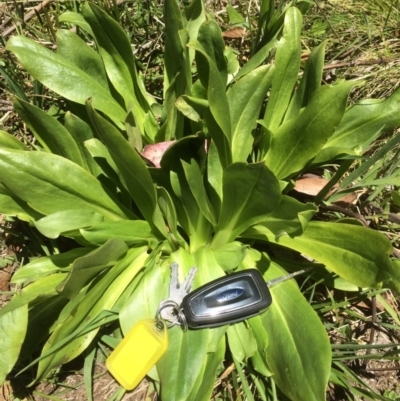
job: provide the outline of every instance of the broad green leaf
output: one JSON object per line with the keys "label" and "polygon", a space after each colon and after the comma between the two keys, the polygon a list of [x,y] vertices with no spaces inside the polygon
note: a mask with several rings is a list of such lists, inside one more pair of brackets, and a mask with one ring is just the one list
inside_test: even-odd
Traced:
{"label": "broad green leaf", "polygon": [[103,112],[117,123],[125,120],[126,113],[122,107],[114,100],[107,89],[103,87],[93,78],[65,58],[47,49],[34,41],[23,36],[13,36],[7,43],[6,49],[14,53],[22,65],[33,77],[58,94],[68,99],[80,104],[84,104],[88,98],[92,98],[93,103],[93,107]]}
{"label": "broad green leaf", "polygon": [[[235,76],[237,80],[249,73],[260,66],[268,57],[273,49],[277,47],[278,40],[273,40],[265,45],[253,56],[249,60],[238,72]],[[271,71],[273,71],[274,66],[271,66]]]}
{"label": "broad green leaf", "polygon": [[4,306],[0,310],[0,317],[11,311],[15,310],[26,304],[33,302],[33,301],[44,300],[58,294],[57,293],[56,288],[59,283],[66,277],[66,273],[62,273],[58,272],[41,278],[25,287],[18,293]]}
{"label": "broad green leaf", "polygon": [[170,344],[165,354],[157,364],[157,369],[161,382],[161,396],[163,400],[185,401],[189,401],[188,396],[193,390],[198,376],[207,360],[207,352],[209,336],[208,330],[189,330],[184,333],[180,327],[175,327],[169,330],[169,340]]}
{"label": "broad green leaf", "polygon": [[225,337],[223,336],[220,340],[218,344],[217,348],[215,352],[209,352],[203,365],[203,368],[199,375],[195,385],[191,393],[188,398],[188,401],[210,401],[215,382],[217,369],[219,368],[225,356]]}
{"label": "broad green leaf", "polygon": [[61,29],[57,29],[57,53],[68,60],[73,63],[83,71],[93,78],[105,88],[108,88],[108,83],[106,74],[102,60],[98,53],[76,34],[69,30]]}
{"label": "broad green leaf", "polygon": [[344,113],[349,92],[355,84],[354,82],[344,82],[333,86],[324,86],[317,90],[308,104],[298,116],[282,124],[274,134],[272,140],[271,144],[265,159],[266,164],[274,173],[280,179],[285,178],[302,169],[322,148],[328,139],[333,133],[340,122]]}
{"label": "broad green leaf", "polygon": [[251,362],[255,370],[264,376],[272,376],[271,370],[267,363],[266,358],[266,350],[269,344],[268,330],[263,324],[262,318],[260,315],[252,318],[247,321],[252,330],[252,332],[257,344],[257,350],[251,358]]}
{"label": "broad green leaf", "polygon": [[397,112],[400,105],[400,87],[390,97],[377,103],[360,103],[353,106],[346,111],[339,125],[333,134],[324,146],[324,149],[332,147],[339,147],[351,149],[367,141],[372,136],[378,132],[388,131],[400,126],[400,117]]}
{"label": "broad green leaf", "polygon": [[[124,98],[126,109],[132,111],[139,128],[144,135],[146,134],[145,123],[146,117],[150,117],[154,120],[154,124],[147,125],[156,129],[157,125],[149,103],[143,94],[139,83],[139,79],[135,64],[132,48],[129,42],[127,35],[116,21],[104,11],[92,3],[86,2],[82,8],[82,13],[85,19],[90,25],[92,29],[109,79],[117,91]],[[149,138],[154,138],[156,131],[147,133]]]}
{"label": "broad green leaf", "polygon": [[[265,220],[260,223],[274,233],[277,239],[281,235],[297,233],[297,235],[305,230],[309,222],[316,212],[318,210],[316,206],[310,203],[304,204],[291,197],[283,195],[281,201],[277,207]],[[244,232],[243,237],[247,236]]]}
{"label": "broad green leaf", "polygon": [[[203,22],[198,33],[197,40],[200,45],[200,47],[204,52],[203,54],[214,64],[221,78],[221,81],[226,87],[228,74],[227,64],[224,52],[225,48],[225,44],[222,35],[222,33],[218,25],[214,20],[210,19]],[[206,82],[210,83],[209,79],[211,78],[206,75],[213,73],[211,70],[211,65],[209,65],[210,70],[202,69],[198,69],[199,77],[204,87],[208,89]],[[196,63],[200,62],[196,56]]]}
{"label": "broad green leaf", "polygon": [[201,99],[191,97],[187,96],[180,96],[174,103],[175,107],[184,115],[191,120],[197,122],[201,121],[202,117],[204,113],[208,108],[208,101]]}
{"label": "broad green leaf", "polygon": [[0,212],[5,215],[10,216],[16,216],[20,219],[24,221],[33,221],[42,217],[42,215],[34,210],[25,202],[20,199],[14,195],[8,190],[0,183]]}
{"label": "broad green leaf", "polygon": [[217,222],[215,212],[206,192],[204,184],[205,179],[201,171],[201,167],[195,158],[181,159],[182,166],[185,173],[186,179],[199,208],[204,216],[211,224],[215,226]]}
{"label": "broad green leaf", "polygon": [[[74,336],[74,333],[79,333],[82,325],[95,320],[96,318],[101,317],[101,313],[111,309],[130,282],[142,268],[148,256],[147,251],[147,247],[131,248],[125,257],[121,260],[112,268],[91,288],[87,292],[85,298],[78,303],[65,320],[63,320],[58,324],[44,347],[40,358],[38,370],[35,382],[47,376],[51,370],[73,359],[84,351],[96,335],[99,328],[94,329],[88,333]],[[63,343],[64,339],[71,335],[74,337],[66,344]]]}
{"label": "broad green leaf", "polygon": [[19,140],[8,133],[4,131],[0,130],[0,145],[1,147],[13,149],[18,150],[29,150],[27,146]]}
{"label": "broad green leaf", "polygon": [[228,326],[227,334],[228,342],[230,350],[235,359],[241,362],[253,356],[257,349],[257,343],[255,339],[250,326],[243,322]]}
{"label": "broad green leaf", "polygon": [[5,314],[0,317],[0,346],[1,350],[0,357],[0,385],[2,385],[5,380],[7,375],[12,369],[17,361],[20,354],[21,347],[26,334],[28,323],[28,305],[25,304]]}
{"label": "broad green leaf", "polygon": [[217,216],[220,214],[220,210],[223,194],[223,165],[219,156],[219,152],[215,143],[212,140],[208,147],[207,168],[207,175],[209,187],[208,191],[210,199],[216,212]]}
{"label": "broad green leaf", "polygon": [[104,220],[103,216],[97,213],[91,211],[73,210],[65,210],[67,211],[62,211],[51,214],[35,222],[35,225],[42,234],[49,238],[58,238],[61,233],[65,233],[68,237],[68,232],[96,225]]}
{"label": "broad green leaf", "polygon": [[80,230],[81,235],[89,242],[96,245],[100,245],[105,243],[111,238],[117,238],[125,242],[126,244],[131,245],[138,243],[148,242],[152,242],[156,240],[156,237],[152,234],[151,227],[146,221],[140,220],[124,220],[126,221],[110,222],[102,222],[90,228]]}
{"label": "broad green leaf", "polygon": [[120,173],[117,166],[112,158],[108,149],[100,140],[96,138],[85,140],[84,145],[85,147],[97,165],[97,169],[101,169],[99,176],[101,172],[116,183],[119,182],[119,185],[124,185],[123,178]]}
{"label": "broad green leaf", "polygon": [[183,13],[181,13],[178,1],[174,0],[167,0],[164,2],[165,30],[164,75],[164,98],[163,121],[165,121],[163,129],[163,140],[177,139],[183,137],[184,121],[183,116],[174,105],[175,102],[178,97],[185,94],[190,94],[192,82],[191,79],[191,69],[189,57],[189,50],[186,46],[189,40],[189,34],[184,28]]}
{"label": "broad green leaf", "polygon": [[[216,22],[209,21],[202,24],[201,31],[204,25],[205,35],[205,39],[211,40],[210,41],[206,50],[201,43],[196,40],[189,42],[188,46],[196,50],[196,62],[199,70],[204,70],[208,69],[208,74],[202,78],[202,84],[207,90],[207,96],[211,113],[220,128],[225,136],[230,142],[231,136],[231,127],[229,105],[226,94],[226,79],[224,80],[218,68],[220,68],[209,54],[209,52],[220,62],[221,58],[218,54],[218,48],[214,48],[214,37],[218,44],[217,35],[221,35],[218,25],[215,29]],[[210,133],[213,136],[212,130]],[[222,58],[224,57],[222,52]]]}
{"label": "broad green leaf", "polygon": [[302,17],[300,12],[296,7],[291,7],[286,11],[282,38],[278,42],[275,60],[275,70],[272,82],[272,86],[264,118],[266,124],[268,129],[275,134],[283,119],[289,104],[295,86],[297,82],[300,65],[301,48],[300,39],[302,24]]}
{"label": "broad green leaf", "polygon": [[58,285],[57,290],[64,296],[72,300],[87,283],[93,278],[100,275],[101,272],[109,267],[114,266],[127,253],[128,249],[127,245],[119,239],[111,238],[105,244],[89,253],[76,259],[73,263],[66,279]]}
{"label": "broad green leaf", "polygon": [[94,111],[89,101],[87,104],[87,110],[93,125],[102,141],[107,147],[111,156],[118,168],[135,203],[149,224],[156,228],[165,237],[167,237],[165,226],[161,213],[157,204],[156,191],[151,177],[146,166],[135,149],[133,149],[119,131],[111,124]]}
{"label": "broad green leaf", "polygon": [[252,130],[256,128],[258,118],[260,114],[260,110],[272,80],[273,70],[268,66],[263,66],[254,70],[238,81],[231,86],[227,93],[227,97],[229,104],[230,115],[232,127],[232,162],[246,162],[252,150],[254,139],[252,135]]}
{"label": "broad green leaf", "polygon": [[93,138],[93,134],[91,129],[89,125],[78,117],[68,111],[64,116],[64,125],[74,139],[77,145],[84,163],[84,167],[89,171],[95,176],[100,175],[100,170],[94,160],[89,151],[85,145],[85,142]]}
{"label": "broad green leaf", "polygon": [[[184,13],[182,14],[184,21],[185,28],[189,35],[190,40],[197,39],[198,33],[201,25],[206,19],[206,14],[205,5],[203,0],[193,0],[188,6],[184,8]],[[189,62],[191,66],[194,59],[195,52],[190,48],[189,55]]]}
{"label": "broad green leaf", "polygon": [[245,23],[246,21],[242,14],[239,13],[232,5],[228,4],[226,8],[226,12],[227,11],[230,23],[235,25]]}
{"label": "broad green leaf", "polygon": [[[293,401],[320,401],[325,400],[325,394],[331,368],[331,349],[328,335],[319,317],[303,296],[294,280],[291,280],[271,288],[273,302],[267,311],[261,317],[264,326],[268,333],[269,344],[265,351],[266,355],[266,360],[273,374],[273,379],[283,393]],[[287,273],[274,263],[270,263],[264,277],[267,281]],[[263,255],[258,264],[269,264]]]}
{"label": "broad green leaf", "polygon": [[295,117],[299,113],[302,108],[306,107],[311,99],[314,92],[321,86],[324,63],[325,49],[326,42],[322,42],[320,45],[313,49],[306,63],[302,78],[296,91],[292,98],[289,108],[285,116],[285,120]]}
{"label": "broad green leaf", "polygon": [[169,295],[168,293],[170,276],[170,264],[166,261],[158,265],[146,269],[134,291],[122,307],[119,314],[119,320],[122,332],[126,336],[128,333],[136,323],[142,320],[151,319],[155,317],[158,308],[161,301],[167,299]]}
{"label": "broad green leaf", "polygon": [[179,4],[177,0],[164,0],[164,14],[166,34],[165,43],[164,63],[165,67],[164,74],[164,96],[172,83],[176,79],[178,72],[182,75],[179,79],[180,85],[182,87],[182,83],[190,77],[187,75],[189,66],[185,46],[181,41],[181,37],[179,33],[184,29],[184,25]]}
{"label": "broad green leaf", "polygon": [[0,181],[19,198],[26,202],[35,210],[45,215],[71,209],[79,209],[98,213],[111,220],[117,220],[126,219],[124,212],[106,193],[99,182],[89,173],[74,163],[59,156],[43,152],[31,151],[30,152],[0,149]]}
{"label": "broad green leaf", "polygon": [[[90,3],[84,3],[82,10],[82,15],[91,27],[98,46],[98,50],[102,59],[109,79],[119,94],[123,97],[127,108],[131,102],[143,112],[140,107],[135,95],[133,78],[137,76],[132,49],[126,34],[118,23],[110,16],[105,11]],[[140,122],[142,127],[143,121]]]}
{"label": "broad green leaf", "polygon": [[212,242],[212,247],[215,249],[232,241],[241,233],[254,224],[262,220],[278,206],[281,198],[281,193],[279,183],[277,179],[271,171],[262,163],[251,164],[247,165],[244,163],[234,163],[225,170],[223,176],[223,198],[220,215],[216,232]]}
{"label": "broad green leaf", "polygon": [[25,339],[22,345],[19,360],[24,361],[32,360],[36,356],[40,346],[42,345],[49,336],[52,330],[52,326],[57,319],[59,313],[69,300],[58,295],[53,296],[42,299],[38,299],[29,309],[27,333],[26,331]]}
{"label": "broad green leaf", "polygon": [[233,48],[229,47],[225,47],[224,52],[224,54],[226,58],[227,66],[228,78],[228,82],[231,82],[239,70],[240,66],[237,55],[233,49]]}
{"label": "broad green leaf", "polygon": [[180,217],[180,224],[187,223],[186,232],[190,237],[190,244],[193,251],[197,246],[202,245],[207,242],[211,233],[211,225],[206,218],[214,221],[214,213],[208,200],[204,187],[204,179],[201,174],[200,170],[204,162],[205,153],[204,146],[204,138],[193,136],[188,136],[177,141],[167,149],[161,161],[161,167],[168,172],[170,178],[171,192],[175,194],[180,201],[184,209],[187,220],[183,221]]}
{"label": "broad green leaf", "polygon": [[[220,351],[219,346],[220,340],[227,328],[196,330],[190,330],[183,332],[180,328],[174,327],[169,332],[170,345],[167,351],[157,364],[157,368],[161,381],[161,395],[164,400],[185,401],[190,401],[193,397],[198,396],[192,392],[198,388],[198,378],[202,374],[204,365],[207,361],[210,352]],[[185,276],[193,265],[198,266],[198,272],[195,279],[194,287],[210,281],[216,278],[222,274],[221,270],[212,259],[212,254],[210,248],[200,248],[193,257],[186,252],[182,248],[171,255],[171,262],[174,261],[178,263],[180,267],[180,277]],[[212,385],[213,381],[208,379],[207,386],[207,391]]]}
{"label": "broad green leaf", "polygon": [[[267,229],[259,226],[255,227],[261,235],[253,235],[252,238],[263,238],[270,241],[295,250],[304,254],[323,264],[329,269],[351,283],[363,288],[368,287],[377,288],[388,287],[397,292],[400,292],[400,270],[395,268],[388,256],[391,252],[392,248],[389,240],[381,234],[371,229],[350,224],[332,223],[314,221],[309,223],[302,235],[293,237],[284,235],[275,240],[275,236]],[[375,245],[367,248],[366,243]]]}
{"label": "broad green leaf", "polygon": [[178,242],[184,247],[184,242],[181,236],[178,231],[177,222],[177,215],[174,203],[171,196],[167,190],[162,187],[157,187],[158,204],[167,224],[171,239],[178,247]]}
{"label": "broad green leaf", "polygon": [[49,152],[62,156],[72,161],[82,167],[86,166],[85,165],[78,147],[74,139],[65,127],[53,117],[37,107],[19,99],[14,100],[14,108],[26,124],[33,132],[35,136],[40,142],[43,147]]}
{"label": "broad green leaf", "polygon": [[35,281],[40,278],[48,275],[60,272],[68,272],[71,265],[76,259],[85,255],[92,250],[89,248],[77,248],[58,254],[52,255],[31,260],[28,264],[21,266],[15,273],[12,278],[12,282],[16,284],[25,284],[28,282]]}
{"label": "broad green leaf", "polygon": [[214,256],[219,266],[225,271],[235,270],[240,264],[243,260],[246,254],[247,250],[247,246],[235,241],[222,246],[220,248],[213,250]]}
{"label": "broad green leaf", "polygon": [[92,30],[90,26],[85,20],[83,16],[80,13],[68,11],[59,16],[58,19],[59,22],[65,22],[70,23],[76,25],[81,28],[87,32],[93,37],[94,37],[94,35]]}

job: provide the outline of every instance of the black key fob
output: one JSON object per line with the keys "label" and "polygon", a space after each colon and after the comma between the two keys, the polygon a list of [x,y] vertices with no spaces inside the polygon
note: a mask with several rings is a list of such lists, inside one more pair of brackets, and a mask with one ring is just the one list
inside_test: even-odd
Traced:
{"label": "black key fob", "polygon": [[218,279],[211,282],[198,288],[184,297],[181,305],[181,309],[185,316],[188,326],[192,328],[199,328],[216,327],[241,321],[256,315],[268,308],[272,301],[271,295],[266,283],[258,270],[254,269],[247,269]]}

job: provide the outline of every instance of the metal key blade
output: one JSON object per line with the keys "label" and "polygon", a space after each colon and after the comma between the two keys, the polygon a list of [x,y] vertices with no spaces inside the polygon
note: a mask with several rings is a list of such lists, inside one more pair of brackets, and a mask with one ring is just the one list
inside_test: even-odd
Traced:
{"label": "metal key blade", "polygon": [[[192,267],[189,272],[185,280],[180,285],[179,278],[179,265],[175,262],[171,264],[171,279],[169,289],[169,298],[165,301],[172,301],[177,304],[178,308],[180,306],[183,298],[190,292],[194,279],[197,269],[196,267]],[[176,325],[177,317],[173,307],[166,307],[161,311],[161,315],[162,319],[167,320],[172,323]]]}
{"label": "metal key blade", "polygon": [[311,267],[294,272],[271,280],[266,283],[269,288],[274,286],[280,283],[288,280],[294,277],[307,272],[313,269],[314,267],[311,266]]}
{"label": "metal key blade", "polygon": [[197,272],[197,268],[196,267],[192,267],[183,283],[180,285],[179,292],[180,300],[179,304],[181,303],[183,298],[190,292],[194,281],[195,276]]}

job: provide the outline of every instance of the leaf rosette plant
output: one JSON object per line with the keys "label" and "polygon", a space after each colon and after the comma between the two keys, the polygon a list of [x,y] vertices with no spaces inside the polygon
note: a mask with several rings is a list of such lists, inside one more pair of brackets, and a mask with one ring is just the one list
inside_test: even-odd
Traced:
{"label": "leaf rosette plant", "polygon": [[[22,288],[0,312],[2,351],[0,358],[0,382],[11,372],[36,367],[36,383],[99,342],[113,348],[138,320],[153,318],[160,302],[167,298],[171,263],[178,262],[182,278],[193,265],[198,267],[194,288],[239,269],[258,268],[266,280],[284,275],[293,263],[292,254],[298,255],[295,270],[306,264],[339,277],[340,285],[349,289],[364,287],[400,289],[400,269],[390,260],[391,244],[384,236],[370,229],[351,224],[313,221],[317,206],[300,202],[289,195],[292,179],[313,166],[319,166],[344,155],[359,156],[378,133],[400,124],[399,118],[386,110],[399,107],[399,91],[383,102],[362,102],[346,109],[348,95],[356,83],[350,80],[321,86],[325,44],[313,50],[302,72],[300,37],[305,0],[276,13],[272,1],[263,1],[252,57],[240,68],[232,50],[225,46],[219,26],[206,13],[202,0],[195,0],[182,9],[176,0],[165,0],[164,98],[162,106],[146,91],[127,36],[118,23],[94,4],[84,3],[80,13],[68,12],[60,16],[60,22],[72,24],[94,39],[92,48],[79,35],[63,28],[57,31],[57,53],[21,35],[11,38],[6,46],[31,75],[66,101],[69,110],[54,116],[17,97],[14,108],[38,140],[31,150],[6,132],[0,132],[0,212],[28,222],[47,238],[69,237],[76,246],[65,252],[35,259],[14,273],[13,282]],[[271,379],[285,396],[294,401],[324,400],[331,369],[331,347],[323,324],[293,279],[271,289],[273,302],[267,312],[243,322],[221,328],[183,331],[177,326],[169,330],[169,349],[148,376],[159,384],[162,400],[210,400],[216,374],[229,349],[236,364],[250,363],[257,374]],[[301,261],[300,253],[317,262]]]}

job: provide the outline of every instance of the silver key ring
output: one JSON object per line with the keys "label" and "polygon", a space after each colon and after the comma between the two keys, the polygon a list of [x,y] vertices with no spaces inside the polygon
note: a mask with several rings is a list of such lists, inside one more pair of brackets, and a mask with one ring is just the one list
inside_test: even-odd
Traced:
{"label": "silver key ring", "polygon": [[161,317],[161,311],[167,308],[171,308],[171,306],[176,313],[176,317],[175,319],[171,321],[169,319],[169,324],[167,324],[167,328],[170,328],[176,325],[181,325],[181,323],[178,317],[180,315],[180,311],[179,306],[175,301],[171,300],[165,300],[160,303],[156,313],[156,322],[158,326],[162,321],[164,321]]}

